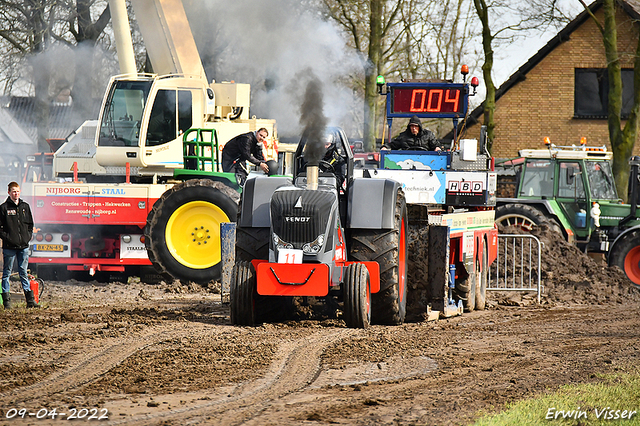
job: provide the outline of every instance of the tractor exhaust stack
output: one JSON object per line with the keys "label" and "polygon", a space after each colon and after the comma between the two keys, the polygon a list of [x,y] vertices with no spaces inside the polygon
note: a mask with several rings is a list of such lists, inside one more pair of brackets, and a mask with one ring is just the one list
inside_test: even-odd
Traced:
{"label": "tractor exhaust stack", "polygon": [[319,167],[316,165],[309,165],[307,168],[307,188],[311,190],[317,190],[318,186],[318,181]]}

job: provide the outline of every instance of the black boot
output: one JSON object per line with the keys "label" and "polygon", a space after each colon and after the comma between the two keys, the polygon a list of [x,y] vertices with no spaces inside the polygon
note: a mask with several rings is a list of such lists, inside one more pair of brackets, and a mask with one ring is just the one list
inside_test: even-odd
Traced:
{"label": "black boot", "polygon": [[7,310],[12,308],[10,294],[11,293],[7,292],[5,293],[1,293],[3,302],[4,308],[5,309]]}
{"label": "black boot", "polygon": [[30,308],[37,308],[41,307],[35,302],[34,296],[34,292],[30,290],[31,291],[24,291],[27,306],[25,307]]}

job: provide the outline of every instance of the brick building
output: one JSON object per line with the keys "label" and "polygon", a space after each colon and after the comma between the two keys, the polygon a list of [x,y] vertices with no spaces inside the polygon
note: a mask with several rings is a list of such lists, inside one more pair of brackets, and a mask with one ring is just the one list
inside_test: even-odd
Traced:
{"label": "brick building", "polygon": [[[543,137],[548,136],[555,145],[578,144],[582,136],[587,137],[588,145],[599,146],[606,145],[610,149],[607,118],[607,77],[604,48],[601,33],[586,11],[579,15],[498,88],[496,95],[496,108],[494,118],[496,124],[493,154],[496,158],[509,158],[518,156],[518,149],[543,147]],[[624,0],[618,2],[616,17],[618,32],[618,46],[623,72],[623,115],[630,110],[633,103],[633,64],[640,26],[640,0]],[[466,137],[478,138],[483,118],[482,104],[470,114]],[[599,0],[589,6],[599,21],[603,23],[603,10]],[[635,152],[640,152],[640,144],[636,143]]]}

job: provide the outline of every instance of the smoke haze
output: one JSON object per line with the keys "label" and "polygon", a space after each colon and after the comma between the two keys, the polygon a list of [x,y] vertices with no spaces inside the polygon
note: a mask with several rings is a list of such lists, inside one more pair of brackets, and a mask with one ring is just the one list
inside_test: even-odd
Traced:
{"label": "smoke haze", "polygon": [[299,109],[306,85],[300,83],[299,77],[302,70],[312,70],[320,81],[325,101],[325,113],[330,124],[335,125],[360,127],[354,123],[361,122],[362,101],[343,83],[352,75],[362,71],[361,62],[352,49],[348,48],[339,30],[333,23],[323,20],[317,11],[303,8],[299,1],[289,0],[239,0],[234,3],[220,0],[208,0],[204,2],[185,3],[192,30],[200,51],[209,80],[250,83],[252,87],[251,114],[261,118],[275,118],[280,136],[300,135],[301,129]]}

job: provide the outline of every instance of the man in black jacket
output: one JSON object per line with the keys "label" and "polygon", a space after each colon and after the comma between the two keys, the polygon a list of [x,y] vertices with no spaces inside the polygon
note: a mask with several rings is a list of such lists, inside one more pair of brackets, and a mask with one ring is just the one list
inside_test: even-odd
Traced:
{"label": "man in black jacket", "polygon": [[5,310],[11,308],[9,276],[10,277],[14,262],[17,256],[19,274],[28,308],[39,307],[35,300],[34,294],[30,287],[30,282],[27,272],[29,252],[28,248],[34,229],[34,223],[29,205],[20,198],[20,187],[18,183],[12,181],[8,186],[8,197],[5,202],[0,205],[0,236],[2,243],[4,265],[2,279],[2,297]]}
{"label": "man in black jacket", "polygon": [[265,173],[269,173],[269,168],[263,156],[263,143],[266,139],[268,135],[267,129],[262,128],[255,132],[250,132],[236,136],[227,142],[224,146],[222,153],[222,167],[224,172],[235,172],[237,181],[240,186],[244,185],[249,172],[245,167],[245,162],[248,161],[262,169]]}
{"label": "man in black jacket", "polygon": [[381,149],[402,150],[418,150],[441,151],[441,145],[432,132],[427,129],[423,129],[419,118],[414,115],[410,120],[406,130],[401,133],[393,140],[384,144]]}

